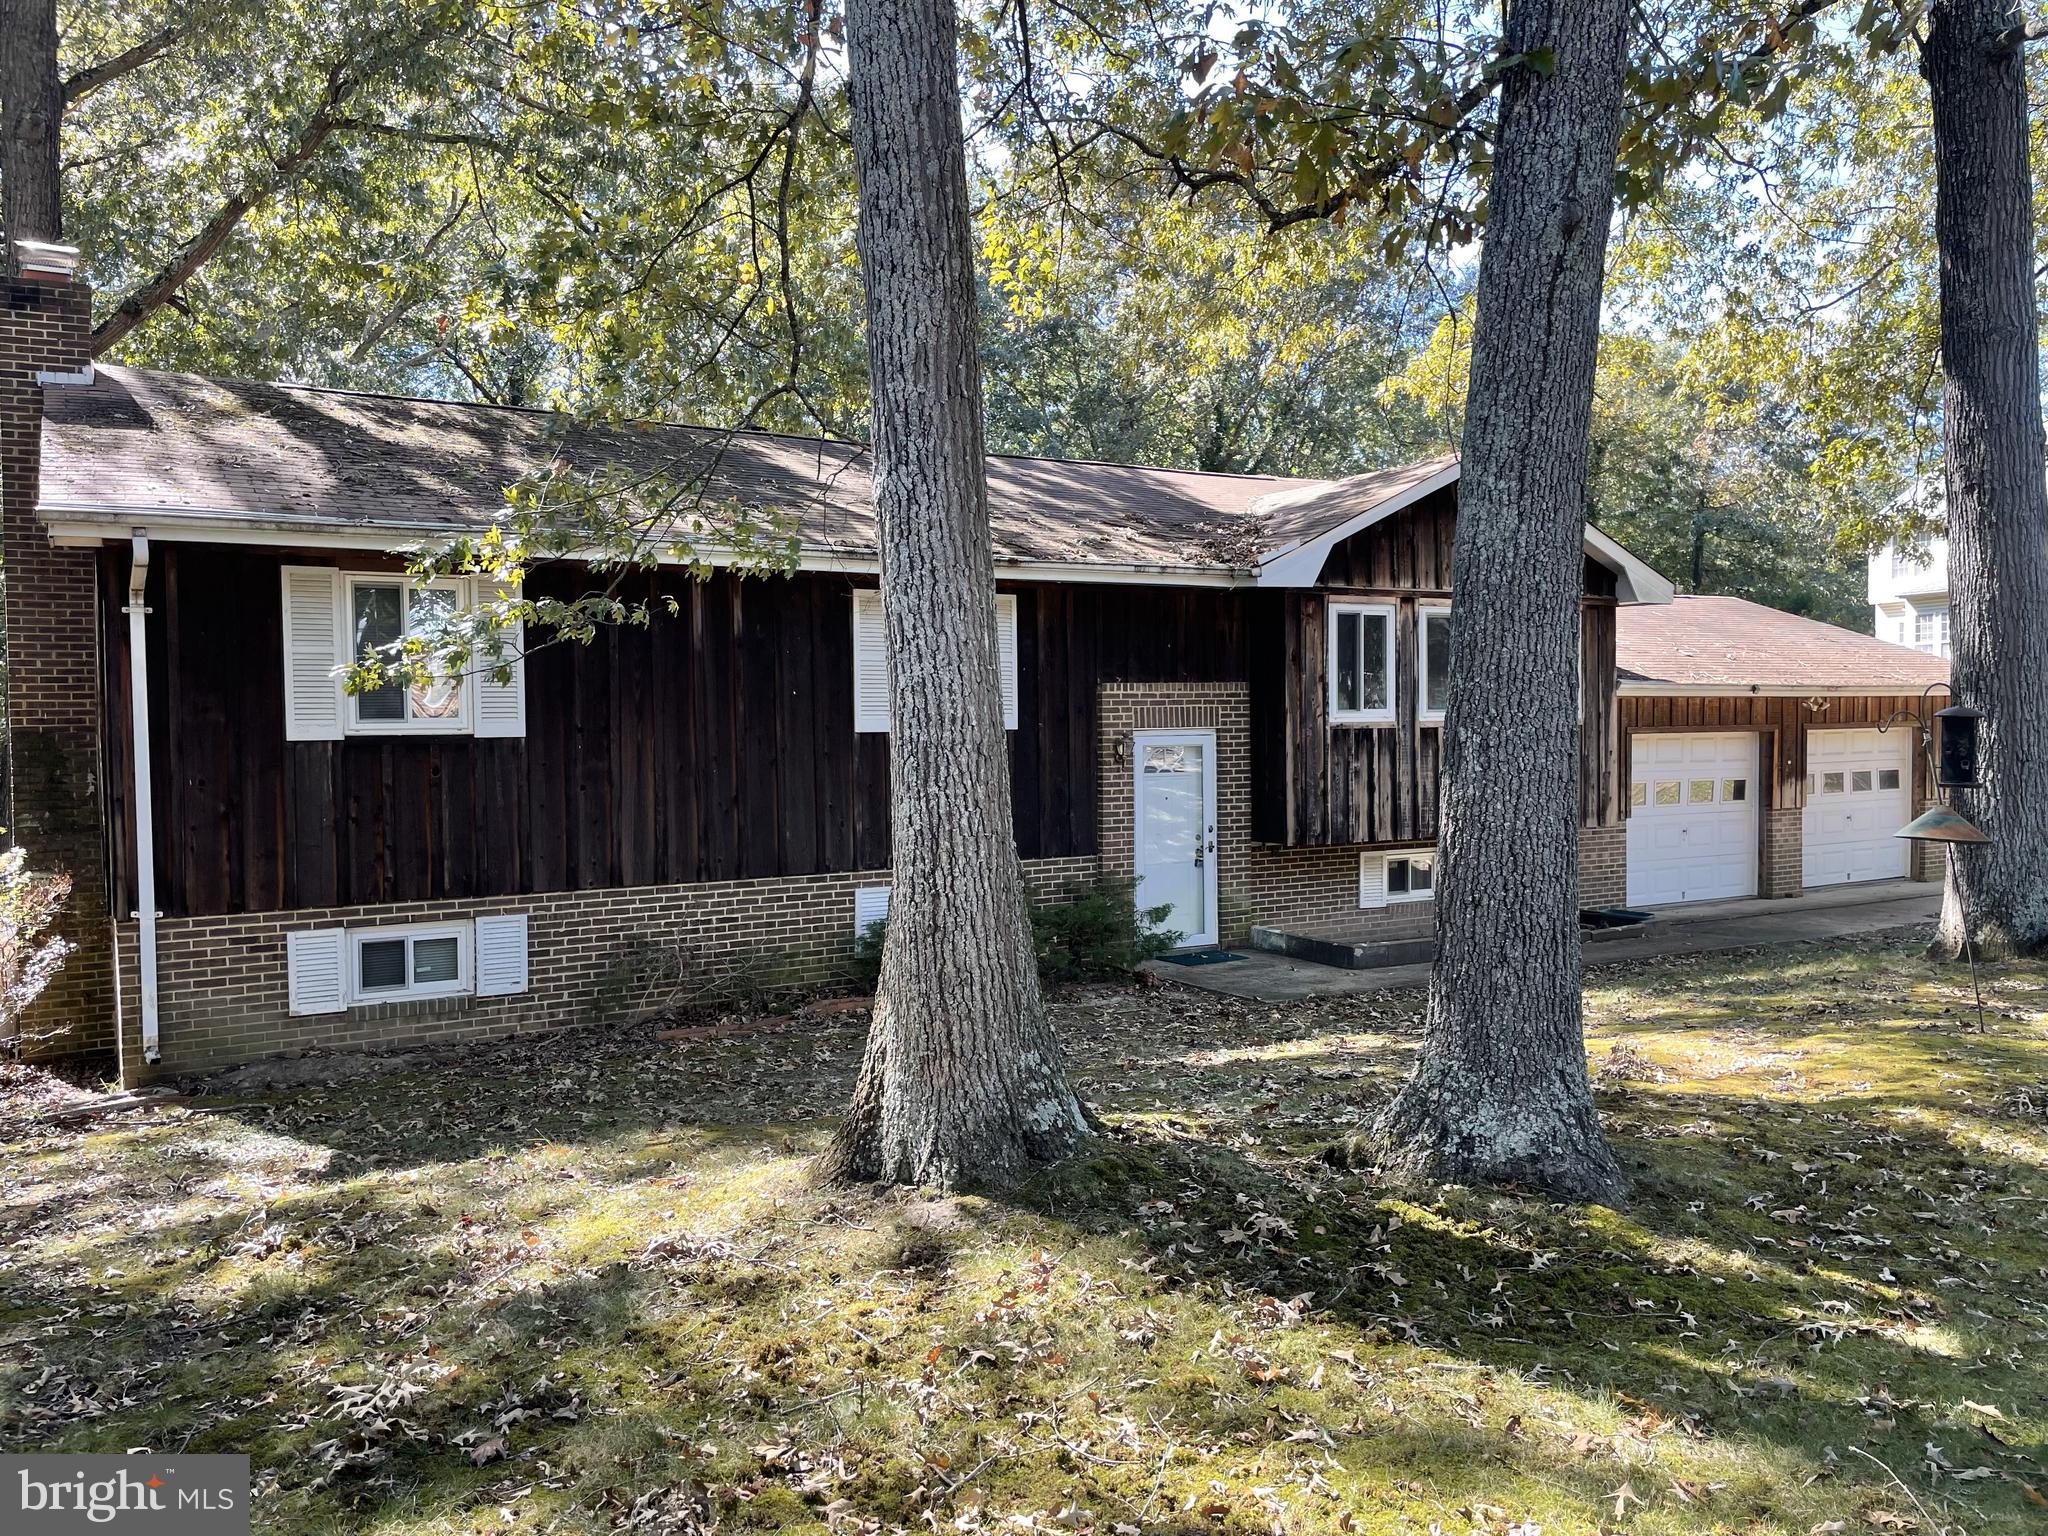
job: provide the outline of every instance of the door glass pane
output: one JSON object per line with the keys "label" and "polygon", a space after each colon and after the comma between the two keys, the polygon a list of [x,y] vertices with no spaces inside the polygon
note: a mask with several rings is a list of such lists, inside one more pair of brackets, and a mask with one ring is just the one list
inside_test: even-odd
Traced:
{"label": "door glass pane", "polygon": [[1822,794],[1838,794],[1844,792],[1845,776],[1840,772],[1829,772],[1822,775]]}
{"label": "door glass pane", "polygon": [[1157,746],[1145,747],[1144,772],[1151,774],[1178,774],[1198,771],[1198,753],[1189,747],[1177,745]]}
{"label": "door glass pane", "polygon": [[1655,788],[1655,803],[1660,806],[1675,806],[1681,804],[1681,784],[1677,781],[1657,781]]}
{"label": "door glass pane", "polygon": [[1341,711],[1356,711],[1363,708],[1359,665],[1362,650],[1361,632],[1365,626],[1365,615],[1355,612],[1339,612],[1336,618],[1336,706]]}
{"label": "door glass pane", "polygon": [[[397,643],[402,633],[403,589],[397,584],[357,585],[353,590],[354,654],[359,661],[379,652],[386,663],[395,658],[381,648]],[[391,682],[356,696],[357,718],[364,721],[396,721],[405,718],[403,690],[399,683]]]}
{"label": "door glass pane", "polygon": [[1884,769],[1879,771],[1878,785],[1881,790],[1895,790],[1901,787],[1901,778],[1900,771],[1896,769]]}
{"label": "door glass pane", "polygon": [[405,986],[405,941],[401,939],[364,942],[358,949],[359,987],[364,991],[399,988]]}
{"label": "door glass pane", "polygon": [[1873,772],[1869,770],[1857,770],[1852,773],[1851,783],[1852,791],[1857,792],[1866,792],[1873,789]]}
{"label": "door glass pane", "polygon": [[1424,682],[1424,708],[1431,713],[1442,712],[1447,706],[1453,639],[1450,610],[1426,610],[1422,616],[1426,640],[1426,666]]}
{"label": "door glass pane", "polygon": [[1689,781],[1687,801],[1693,804],[1708,804],[1714,801],[1715,781],[1711,779],[1694,779]]}
{"label": "door glass pane", "polygon": [[1639,808],[1647,805],[1647,785],[1642,782],[1636,782],[1631,784],[1630,795],[1630,804],[1632,808]]}
{"label": "door glass pane", "polygon": [[458,979],[459,971],[459,943],[455,935],[417,939],[413,946],[413,978],[416,984],[450,983]]}
{"label": "door glass pane", "polygon": [[1734,778],[1722,780],[1722,801],[1732,803],[1746,801],[1746,779]]}

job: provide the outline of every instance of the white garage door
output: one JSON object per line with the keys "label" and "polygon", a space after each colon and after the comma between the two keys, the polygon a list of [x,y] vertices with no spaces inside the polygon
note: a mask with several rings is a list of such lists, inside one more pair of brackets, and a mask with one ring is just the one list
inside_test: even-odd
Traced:
{"label": "white garage door", "polygon": [[1807,801],[1803,816],[1803,883],[1808,887],[1903,877],[1907,874],[1910,844],[1892,835],[1911,819],[1911,733],[1835,728],[1809,730],[1807,737]]}
{"label": "white garage door", "polygon": [[1755,733],[1676,734],[1638,733],[1631,737],[1630,811],[1627,826],[1627,899],[1631,905],[1654,905],[1749,896],[1756,894],[1758,832],[1755,777],[1759,760],[1759,741]]}

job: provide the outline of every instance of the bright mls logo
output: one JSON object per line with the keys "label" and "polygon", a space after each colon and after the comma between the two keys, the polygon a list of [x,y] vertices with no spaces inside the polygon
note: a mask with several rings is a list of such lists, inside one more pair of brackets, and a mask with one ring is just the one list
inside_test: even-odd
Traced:
{"label": "bright mls logo", "polygon": [[246,1536],[249,1531],[249,1458],[245,1455],[154,1456],[150,1455],[0,1455],[0,1531],[10,1536],[72,1536],[76,1533],[111,1533],[115,1536]]}

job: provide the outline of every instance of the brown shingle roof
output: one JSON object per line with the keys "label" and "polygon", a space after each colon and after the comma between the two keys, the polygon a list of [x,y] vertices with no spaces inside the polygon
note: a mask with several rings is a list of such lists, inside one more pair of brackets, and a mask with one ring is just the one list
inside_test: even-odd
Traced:
{"label": "brown shingle roof", "polygon": [[[724,441],[710,495],[783,508],[796,516],[803,543],[815,549],[872,556],[875,546],[869,454],[863,445],[766,434],[723,435],[706,429],[660,424],[580,426],[548,413],[105,366],[92,386],[47,391],[41,503],[49,514],[148,510],[264,526],[381,529],[450,534],[483,525],[504,507],[503,487],[551,463],[587,470],[607,465],[632,472],[703,463],[715,444]],[[1218,474],[1059,460],[998,457],[988,463],[992,521],[998,558],[1087,564],[1243,568],[1272,544],[1252,503],[1272,493],[1319,484],[1273,476]]]}
{"label": "brown shingle roof", "polygon": [[1753,688],[1914,692],[1949,681],[1949,663],[1944,659],[1848,630],[1727,596],[1678,596],[1668,604],[1620,608],[1616,656],[1622,691],[1632,688],[1682,688],[1702,692],[1742,692]]}

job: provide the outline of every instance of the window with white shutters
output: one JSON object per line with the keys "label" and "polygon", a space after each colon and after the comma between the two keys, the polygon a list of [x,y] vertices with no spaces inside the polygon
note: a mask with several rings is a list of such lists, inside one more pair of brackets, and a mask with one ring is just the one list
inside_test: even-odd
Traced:
{"label": "window with white shutters", "polygon": [[[879,590],[866,589],[853,592],[854,711],[856,732],[886,733],[890,728],[890,694],[883,607]],[[1018,605],[1014,594],[998,594],[996,602],[999,683],[1005,729],[1019,728]]]}
{"label": "window with white shutters", "polygon": [[[520,737],[526,733],[522,625],[499,631],[496,647],[482,646],[463,676],[426,682],[393,682],[352,695],[343,688],[343,675],[353,661],[384,650],[409,635],[420,633],[473,602],[478,588],[470,578],[453,578],[421,587],[404,575],[346,572],[324,567],[287,567],[281,572],[287,740],[335,740],[351,734],[473,734],[480,737]],[[518,599],[517,586],[492,586],[484,600]]]}

